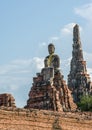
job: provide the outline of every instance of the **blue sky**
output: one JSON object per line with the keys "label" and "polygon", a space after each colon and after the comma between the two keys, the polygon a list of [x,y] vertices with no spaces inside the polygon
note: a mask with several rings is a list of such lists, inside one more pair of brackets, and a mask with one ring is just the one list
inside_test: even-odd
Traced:
{"label": "blue sky", "polygon": [[80,32],[84,58],[87,62],[87,66],[88,72],[91,76],[92,78],[92,37],[91,39],[92,31],[92,0],[68,0],[70,1],[64,0],[65,1],[57,0],[4,0],[0,0],[0,93],[12,93],[16,100],[16,104],[18,107],[22,107],[25,105],[28,98],[28,93],[30,90],[33,76],[36,76],[36,73],[40,71],[43,66],[43,61],[44,57],[48,55],[47,47],[50,42],[54,43],[56,49],[56,53],[60,56],[61,62],[61,71],[64,75],[66,82],[67,80],[67,75],[69,74],[70,68],[70,61],[72,53],[72,45],[73,41],[72,32],[73,27],[76,23],[79,24],[80,28]]}

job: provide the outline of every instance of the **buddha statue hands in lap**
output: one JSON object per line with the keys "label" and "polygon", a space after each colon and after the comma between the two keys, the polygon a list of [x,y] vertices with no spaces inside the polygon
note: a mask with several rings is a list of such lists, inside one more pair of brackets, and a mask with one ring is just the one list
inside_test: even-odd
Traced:
{"label": "buddha statue hands in lap", "polygon": [[48,45],[48,49],[49,55],[46,57],[44,61],[45,67],[53,67],[54,68],[54,72],[55,71],[59,70],[60,64],[60,60],[59,56],[54,53],[55,52],[55,48],[53,44],[52,43]]}

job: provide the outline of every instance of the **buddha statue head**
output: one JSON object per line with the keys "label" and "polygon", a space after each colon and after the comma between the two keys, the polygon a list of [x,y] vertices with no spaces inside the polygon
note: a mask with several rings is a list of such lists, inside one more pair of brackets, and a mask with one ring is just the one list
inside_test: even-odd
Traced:
{"label": "buddha statue head", "polygon": [[48,51],[50,55],[54,53],[55,52],[55,48],[53,44],[51,42],[48,46]]}

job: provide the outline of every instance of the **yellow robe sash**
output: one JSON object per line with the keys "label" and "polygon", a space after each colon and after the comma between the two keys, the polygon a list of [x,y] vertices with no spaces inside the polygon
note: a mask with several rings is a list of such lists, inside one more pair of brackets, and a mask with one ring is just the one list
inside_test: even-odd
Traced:
{"label": "yellow robe sash", "polygon": [[48,66],[50,67],[52,62],[52,58],[54,53],[50,54],[50,55],[48,59]]}

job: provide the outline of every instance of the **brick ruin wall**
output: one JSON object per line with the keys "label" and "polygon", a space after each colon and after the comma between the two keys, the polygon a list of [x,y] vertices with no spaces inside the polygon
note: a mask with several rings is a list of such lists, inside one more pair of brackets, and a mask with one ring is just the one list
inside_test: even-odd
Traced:
{"label": "brick ruin wall", "polygon": [[83,112],[57,112],[42,110],[33,109],[27,110],[29,109],[12,108],[0,108],[0,130],[91,130],[92,128],[92,112],[87,112],[89,113]]}

